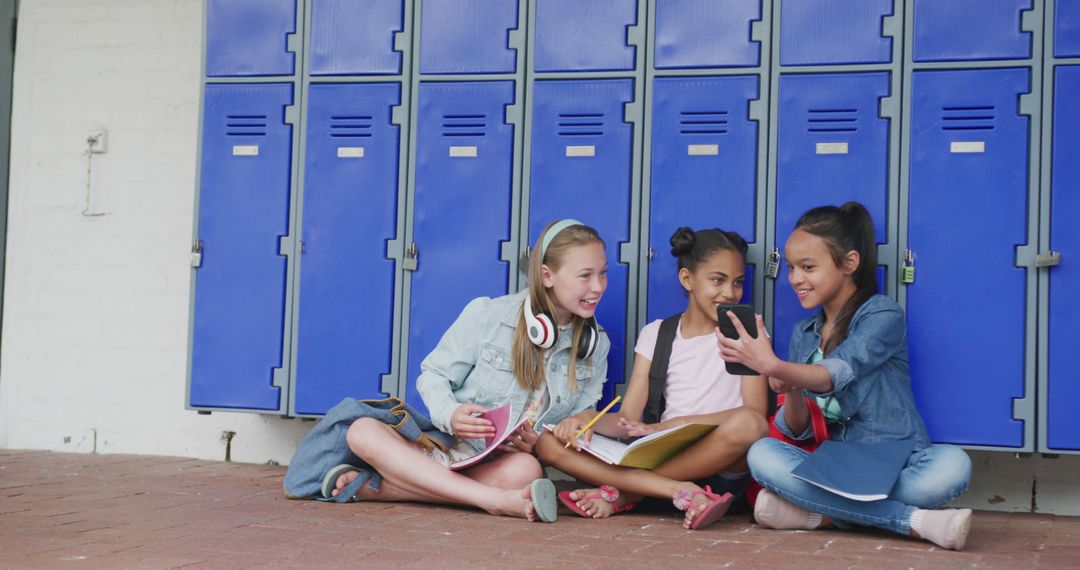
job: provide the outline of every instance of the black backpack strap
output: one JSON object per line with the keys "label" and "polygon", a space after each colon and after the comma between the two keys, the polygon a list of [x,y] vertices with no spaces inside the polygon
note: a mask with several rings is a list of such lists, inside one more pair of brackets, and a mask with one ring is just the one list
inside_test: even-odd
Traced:
{"label": "black backpack strap", "polygon": [[681,313],[663,320],[660,325],[649,373],[649,386],[648,399],[644,411],[642,421],[646,423],[655,423],[659,422],[665,408],[664,391],[672,347],[681,317]]}

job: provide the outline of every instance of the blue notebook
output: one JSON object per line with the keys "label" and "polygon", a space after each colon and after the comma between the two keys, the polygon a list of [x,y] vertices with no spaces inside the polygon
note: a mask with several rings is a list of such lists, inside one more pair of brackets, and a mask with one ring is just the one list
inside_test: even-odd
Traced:
{"label": "blue notebook", "polygon": [[830,440],[825,442],[792,471],[792,476],[844,497],[860,501],[873,501],[887,498],[915,447],[915,440],[904,440],[876,443],[839,442]]}

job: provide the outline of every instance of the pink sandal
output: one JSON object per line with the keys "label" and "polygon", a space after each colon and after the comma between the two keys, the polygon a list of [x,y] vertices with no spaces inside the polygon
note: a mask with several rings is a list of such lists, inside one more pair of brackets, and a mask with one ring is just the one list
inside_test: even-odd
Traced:
{"label": "pink sandal", "polygon": [[679,490],[673,496],[673,502],[676,508],[683,511],[694,505],[693,498],[697,495],[704,495],[712,500],[712,503],[699,512],[691,521],[690,528],[696,530],[703,528],[716,522],[724,516],[734,500],[734,496],[730,493],[725,493],[721,496],[712,492],[710,486],[706,486],[704,490]]}
{"label": "pink sandal", "polygon": [[562,504],[580,516],[587,518],[594,518],[589,513],[577,505],[577,501],[599,498],[615,506],[613,514],[618,514],[632,510],[636,505],[636,503],[630,503],[620,506],[617,503],[620,493],[618,489],[612,486],[604,485],[600,485],[599,492],[588,495],[575,500],[571,498],[572,491],[563,491],[558,493],[558,498]]}

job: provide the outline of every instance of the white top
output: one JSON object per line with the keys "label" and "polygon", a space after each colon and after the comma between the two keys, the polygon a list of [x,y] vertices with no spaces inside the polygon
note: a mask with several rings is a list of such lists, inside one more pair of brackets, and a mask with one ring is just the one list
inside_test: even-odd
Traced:
{"label": "white top", "polygon": [[[718,347],[716,336],[712,333],[690,338],[683,338],[680,321],[672,347],[664,393],[666,402],[661,421],[683,416],[716,413],[743,405],[741,391],[741,377],[728,373]],[[641,332],[635,348],[636,353],[651,361],[653,356],[661,321],[657,320],[645,326]]]}

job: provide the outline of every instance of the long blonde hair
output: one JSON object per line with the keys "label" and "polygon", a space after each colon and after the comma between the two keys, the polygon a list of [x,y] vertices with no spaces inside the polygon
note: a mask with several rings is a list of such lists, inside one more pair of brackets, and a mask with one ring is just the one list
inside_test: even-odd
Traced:
{"label": "long blonde hair", "polygon": [[[524,302],[532,304],[533,315],[544,311],[549,315],[556,315],[555,304],[550,291],[542,282],[542,266],[546,266],[556,272],[562,264],[568,252],[574,248],[597,243],[604,247],[604,243],[595,229],[584,225],[572,225],[561,230],[551,239],[546,249],[542,248],[546,234],[556,222],[552,222],[545,227],[532,248],[526,269],[526,276],[530,293]],[[532,391],[543,387],[546,380],[543,358],[544,349],[529,340],[523,310],[515,330],[512,348],[513,368],[519,385],[524,389]],[[573,333],[568,368],[568,382],[571,390],[577,391],[576,372],[577,349],[586,323],[585,319],[572,314],[571,319]]]}

